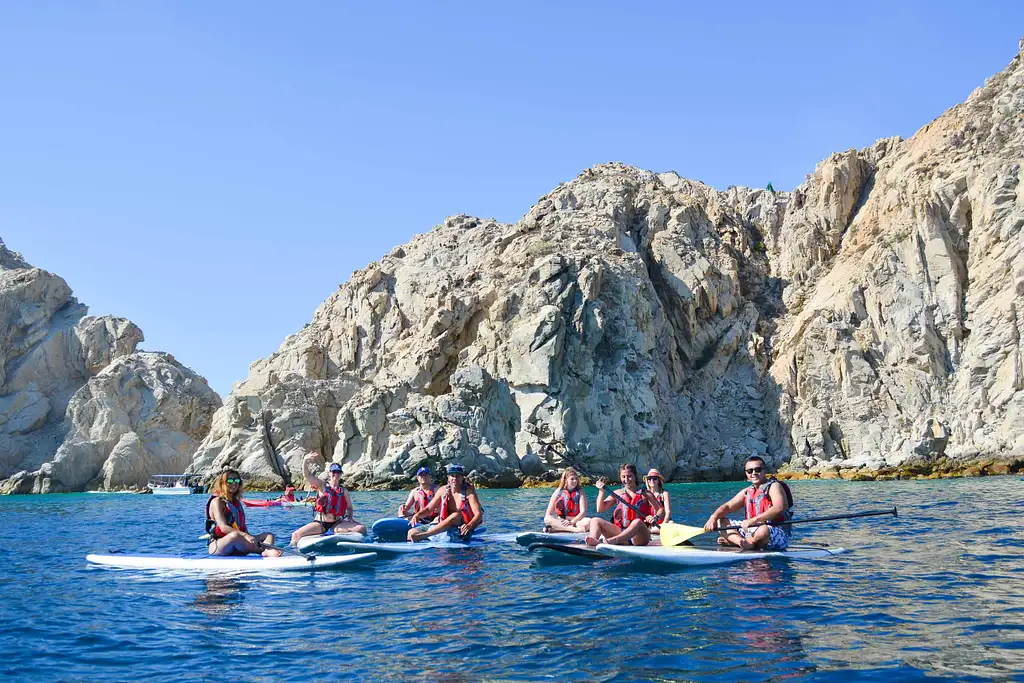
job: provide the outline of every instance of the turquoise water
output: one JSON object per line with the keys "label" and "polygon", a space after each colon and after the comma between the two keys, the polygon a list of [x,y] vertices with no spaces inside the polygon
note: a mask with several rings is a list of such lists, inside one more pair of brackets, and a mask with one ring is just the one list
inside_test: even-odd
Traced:
{"label": "turquoise water", "polygon": [[[797,539],[846,546],[850,553],[821,560],[797,562],[759,560],[725,567],[673,570],[625,563],[543,559],[512,543],[455,551],[432,550],[353,569],[310,575],[214,576],[89,568],[84,559],[87,551],[192,552],[199,550],[205,496],[56,495],[0,497],[0,546],[5,554],[1,576],[0,673],[6,680],[135,680],[139,679],[293,681],[330,680],[514,681],[563,680],[823,681],[1024,680],[1024,482],[1019,477],[874,483],[796,482],[797,517],[900,506],[900,515],[796,527]],[[489,533],[536,529],[551,490],[481,491]],[[740,488],[733,484],[670,485],[676,521],[701,524],[715,505]],[[249,509],[250,528],[286,535],[310,518],[309,510]],[[364,522],[392,514],[405,493],[355,492],[356,517]]]}

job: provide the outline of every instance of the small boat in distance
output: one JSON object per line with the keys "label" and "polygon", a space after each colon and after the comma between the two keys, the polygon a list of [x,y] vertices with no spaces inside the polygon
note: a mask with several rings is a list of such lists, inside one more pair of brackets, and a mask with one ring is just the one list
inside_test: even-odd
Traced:
{"label": "small boat in distance", "polygon": [[203,492],[203,487],[199,482],[199,476],[192,474],[155,474],[150,477],[148,485],[153,494],[164,495],[179,495],[198,494]]}

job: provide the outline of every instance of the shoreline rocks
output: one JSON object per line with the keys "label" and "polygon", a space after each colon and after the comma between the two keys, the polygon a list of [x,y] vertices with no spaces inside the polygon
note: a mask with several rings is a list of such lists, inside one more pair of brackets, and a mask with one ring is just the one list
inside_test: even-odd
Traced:
{"label": "shoreline rocks", "polygon": [[63,279],[29,264],[0,240],[0,494],[84,491],[88,488],[144,487],[150,475],[171,468],[184,471],[196,447],[209,430],[209,420],[222,401],[203,379],[168,355],[136,350],[143,339],[142,330],[126,319],[109,316],[90,316]]}

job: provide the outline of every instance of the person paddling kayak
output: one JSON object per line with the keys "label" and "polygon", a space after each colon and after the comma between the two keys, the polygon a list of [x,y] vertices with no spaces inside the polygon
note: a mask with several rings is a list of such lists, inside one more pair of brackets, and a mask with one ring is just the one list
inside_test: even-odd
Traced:
{"label": "person paddling kayak", "polygon": [[328,480],[324,481],[313,474],[311,469],[321,457],[318,453],[312,453],[303,460],[303,471],[310,486],[317,491],[314,507],[315,513],[314,520],[296,530],[291,537],[291,545],[296,545],[299,539],[306,536],[325,534],[331,531],[335,533],[350,532],[366,534],[366,527],[354,520],[354,509],[348,492],[340,483],[342,468],[339,463],[331,463],[328,469]]}
{"label": "person paddling kayak", "polygon": [[663,509],[659,514],[655,522],[651,527],[652,533],[657,533],[662,523],[671,521],[670,494],[664,490],[664,483],[663,478],[658,470],[652,468],[645,477],[645,484],[647,489],[656,496]]}
{"label": "person paddling kayak", "polygon": [[294,494],[295,488],[292,486],[287,486],[283,495],[279,496],[276,500],[283,502],[295,502],[295,498]]}
{"label": "person paddling kayak", "polygon": [[[598,545],[602,535],[607,543],[615,545],[628,544],[645,546],[649,544],[651,537],[650,526],[656,522],[658,513],[662,511],[661,504],[653,493],[645,489],[639,489],[638,474],[635,465],[627,463],[620,467],[619,475],[623,488],[616,492],[618,496],[639,510],[639,512],[621,502],[617,502],[614,509],[612,522],[596,517],[592,518],[586,543],[592,546]],[[596,505],[597,513],[603,513],[616,503],[614,496],[605,498],[604,489],[608,482],[600,478],[596,483],[598,490]]]}
{"label": "person paddling kayak", "polygon": [[[430,471],[428,467],[420,467],[417,471],[415,477],[419,485],[410,492],[405,502],[398,507],[398,517],[407,517],[426,508],[434,496],[437,489]],[[430,517],[422,517],[422,521],[434,521],[437,515]]]}
{"label": "person paddling kayak", "polygon": [[[483,511],[474,486],[466,479],[464,467],[460,464],[451,464],[446,467],[448,484],[439,489],[426,507],[414,513],[410,519],[410,529],[407,536],[408,541],[418,541],[451,530],[456,531],[463,541],[468,541],[472,536],[473,531],[483,523]],[[432,514],[436,515],[438,523],[427,530],[416,529],[415,525]]]}
{"label": "person paddling kayak", "polygon": [[[768,522],[780,524],[792,519],[791,510],[794,504],[791,492],[787,484],[767,475],[764,460],[758,456],[752,456],[744,463],[744,470],[750,485],[727,502],[717,508],[707,521],[703,529],[710,532],[725,526],[743,526],[738,530],[720,532],[719,544],[736,546],[746,550],[759,549],[781,551],[787,548],[791,539],[791,525],[773,526],[763,525],[754,527],[757,523]],[[728,520],[726,515],[743,507],[747,515],[744,520]]]}
{"label": "person paddling kayak", "polygon": [[546,532],[588,532],[591,519],[586,517],[587,507],[586,496],[580,485],[579,473],[572,467],[563,470],[559,485],[553,493],[549,501],[544,520],[544,527]]}
{"label": "person paddling kayak", "polygon": [[282,551],[265,547],[274,545],[274,536],[270,533],[252,534],[248,532],[242,500],[244,490],[241,475],[235,470],[227,469],[218,476],[212,488],[212,494],[206,505],[206,530],[210,537],[208,549],[210,555],[245,555],[259,553],[266,557],[276,557],[282,555]]}

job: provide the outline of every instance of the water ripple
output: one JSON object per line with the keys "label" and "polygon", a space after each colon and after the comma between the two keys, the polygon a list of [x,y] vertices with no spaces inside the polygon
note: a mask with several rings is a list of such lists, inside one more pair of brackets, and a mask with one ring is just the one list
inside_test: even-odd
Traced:
{"label": "water ripple", "polygon": [[[857,499],[859,510],[899,506],[901,515],[800,526],[798,538],[852,548],[852,552],[813,562],[754,561],[742,565],[686,570],[535,555],[508,542],[459,552],[429,551],[344,571],[301,576],[201,575],[188,573],[123,571],[86,567],[84,553],[111,548],[131,552],[201,552],[203,497],[103,496],[45,496],[0,498],[0,541],[6,569],[0,579],[5,614],[21,617],[0,622],[0,643],[16,656],[0,661],[0,675],[10,680],[37,679],[41,670],[57,680],[137,680],[151,677],[209,681],[211,661],[230,662],[231,677],[273,682],[327,679],[436,681],[661,680],[724,681],[828,681],[1019,680],[1024,667],[1024,538],[1019,521],[1024,483],[1015,477],[879,483],[795,482],[800,517],[836,514]],[[534,528],[550,491],[482,491],[492,534]],[[697,523],[737,488],[736,484],[672,485],[677,520]],[[251,511],[250,524],[285,537],[308,513],[272,508]],[[353,495],[361,519],[389,516],[404,494],[359,492]],[[75,534],[54,536],[54,520]]]}

